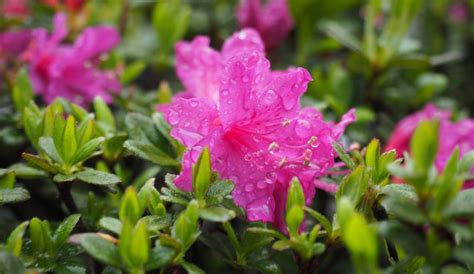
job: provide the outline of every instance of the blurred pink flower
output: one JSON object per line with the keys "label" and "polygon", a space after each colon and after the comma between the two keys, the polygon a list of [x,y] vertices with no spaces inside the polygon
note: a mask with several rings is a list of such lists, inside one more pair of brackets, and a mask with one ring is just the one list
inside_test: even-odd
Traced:
{"label": "blurred pink flower", "polygon": [[404,152],[409,150],[411,138],[415,130],[421,121],[433,119],[448,120],[451,115],[450,111],[444,111],[440,110],[433,105],[428,103],[422,110],[418,112],[408,116],[403,119],[397,124],[388,141],[385,149],[388,150],[395,149],[399,158],[402,156]]}
{"label": "blurred pink flower", "polygon": [[[321,113],[311,108],[300,109],[300,98],[306,90],[308,82],[312,80],[310,75],[304,68],[293,68],[286,71],[270,71],[270,63],[265,57],[260,46],[256,46],[256,39],[251,31],[245,29],[227,40],[221,54],[213,51],[201,50],[192,51],[198,64],[178,73],[182,79],[189,75],[189,81],[184,81],[187,90],[191,90],[190,96],[177,98],[166,108],[166,118],[172,127],[171,135],[186,146],[187,150],[183,158],[183,172],[174,180],[177,186],[188,191],[192,189],[192,164],[195,163],[203,147],[208,146],[212,157],[212,166],[223,178],[232,180],[235,184],[233,195],[235,203],[244,208],[250,221],[272,222],[282,230],[286,230],[283,217],[287,190],[292,177],[297,176],[303,185],[307,202],[311,201],[315,193],[316,178],[325,175],[334,164],[335,153],[331,145],[343,132],[347,124],[355,119],[353,111],[348,113],[339,124],[323,122]],[[213,58],[200,58],[200,52],[207,52]],[[200,65],[212,60],[209,71]],[[212,87],[212,92],[207,89],[202,87]],[[197,45],[196,40],[191,44]]]}
{"label": "blurred pink flower", "polygon": [[[460,152],[460,158],[470,151],[474,150],[474,119],[465,119],[454,123],[450,121],[451,114],[449,111],[441,110],[430,103],[420,111],[404,118],[399,122],[388,141],[385,150],[396,149],[398,157],[409,150],[411,138],[417,126],[424,120],[429,120],[436,119],[440,120],[439,135],[439,145],[437,155],[435,161],[435,165],[438,171],[442,172],[449,158],[456,147],[458,147]],[[474,187],[474,181],[467,181],[464,185],[464,189]],[[474,175],[474,168],[472,172]]]}
{"label": "blurred pink flower", "polygon": [[468,21],[469,17],[469,8],[468,4],[460,1],[453,3],[449,8],[449,15],[451,19],[454,23],[461,24],[465,23]]}
{"label": "blurred pink flower", "polygon": [[62,5],[69,10],[72,11],[76,12],[82,9],[82,8],[86,2],[86,0],[42,0],[43,4],[45,4],[51,7],[56,8],[60,7]]}
{"label": "blurred pink flower", "polygon": [[266,4],[262,4],[262,0],[241,0],[240,4],[237,9],[237,18],[241,27],[251,27],[256,29],[261,35],[267,49],[270,50],[275,48],[286,38],[288,34],[293,28],[293,20],[286,0],[269,0]]}
{"label": "blurred pink flower", "polygon": [[62,14],[57,14],[54,18],[54,29],[51,35],[44,29],[37,29],[33,31],[33,38],[29,48],[24,54],[24,59],[29,63],[29,73],[35,92],[43,95],[44,100],[48,103],[60,96],[78,104],[85,105],[92,101],[96,96],[100,96],[109,103],[112,99],[108,91],[120,91],[120,85],[114,72],[100,70],[98,66],[100,56],[106,53],[116,46],[120,40],[119,34],[113,27],[102,26],[86,28],[77,38],[74,44],[61,44],[67,35],[66,17]]}
{"label": "blurred pink flower", "polygon": [[19,31],[12,31],[0,33],[0,60],[9,59],[17,57],[26,50],[31,39],[31,30],[21,30]]}
{"label": "blurred pink flower", "polygon": [[1,5],[0,8],[0,14],[1,14],[8,18],[11,17],[26,17],[29,13],[28,5],[26,0],[4,0]]}

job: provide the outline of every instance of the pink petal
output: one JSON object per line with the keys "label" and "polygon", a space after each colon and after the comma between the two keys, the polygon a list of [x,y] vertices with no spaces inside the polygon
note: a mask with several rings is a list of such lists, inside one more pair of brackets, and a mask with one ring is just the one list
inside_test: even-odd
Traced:
{"label": "pink petal", "polygon": [[207,135],[218,121],[217,110],[216,105],[211,100],[204,98],[190,98],[192,99],[177,98],[168,108],[165,117],[172,127],[171,135],[185,145],[189,147],[193,146]]}
{"label": "pink petal", "polygon": [[205,97],[213,100],[218,103],[218,95],[219,74],[222,69],[219,53],[209,47],[209,38],[201,36],[197,36],[192,42],[180,42],[176,44],[176,68],[178,76],[188,92],[192,93],[195,97]]}

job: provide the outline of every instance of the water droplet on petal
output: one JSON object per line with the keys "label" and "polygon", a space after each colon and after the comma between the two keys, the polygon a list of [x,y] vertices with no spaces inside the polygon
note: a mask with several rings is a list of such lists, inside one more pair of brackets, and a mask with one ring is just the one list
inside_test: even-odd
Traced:
{"label": "water droplet on petal", "polygon": [[179,114],[175,111],[171,110],[168,116],[169,123],[172,125],[177,125],[179,122]]}
{"label": "water droplet on petal", "polygon": [[231,100],[230,98],[227,102],[228,105],[231,105],[233,102],[232,98]]}
{"label": "water droplet on petal", "polygon": [[271,154],[277,153],[279,150],[279,146],[277,142],[272,142],[268,147],[268,152]]}
{"label": "water droplet on petal", "polygon": [[257,188],[262,189],[263,189],[267,186],[265,182],[263,181],[259,181],[257,184]]}
{"label": "water droplet on petal", "polygon": [[222,96],[228,96],[229,95],[229,91],[226,89],[221,91]]}
{"label": "water droplet on petal", "polygon": [[246,83],[249,82],[249,77],[246,75],[242,77],[242,82]]}
{"label": "water droplet on petal", "polygon": [[299,119],[296,124],[295,127],[295,132],[298,136],[303,138],[308,137],[311,133],[311,125],[309,121],[303,119]]}
{"label": "water droplet on petal", "polygon": [[191,100],[189,103],[190,107],[195,108],[198,106],[198,101],[194,100]]}
{"label": "water droplet on petal", "polygon": [[263,105],[267,105],[266,106],[274,104],[278,98],[278,96],[272,89],[268,89],[263,96],[262,101]]}

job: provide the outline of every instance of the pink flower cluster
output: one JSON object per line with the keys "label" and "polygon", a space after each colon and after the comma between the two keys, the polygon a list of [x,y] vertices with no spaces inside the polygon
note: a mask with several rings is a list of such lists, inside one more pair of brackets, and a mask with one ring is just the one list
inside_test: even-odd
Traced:
{"label": "pink flower cluster", "polygon": [[291,14],[288,7],[287,0],[269,0],[266,4],[262,4],[262,0],[242,0],[237,9],[237,18],[241,27],[245,28],[248,27],[256,29],[261,36],[267,49],[270,50],[277,47],[287,36],[292,29],[294,24]]}
{"label": "pink flower cluster", "polygon": [[[398,156],[409,150],[411,138],[416,128],[422,120],[428,120],[437,119],[440,121],[439,136],[439,145],[437,155],[435,161],[435,165],[438,171],[441,173],[455,148],[458,147],[461,157],[468,152],[474,150],[474,119],[466,119],[456,122],[450,122],[451,112],[438,109],[433,104],[428,104],[420,111],[403,119],[399,122],[387,143],[386,150],[396,149]],[[467,181],[464,185],[464,189],[474,187],[474,181]],[[472,171],[474,175],[474,168]]]}
{"label": "pink flower cluster", "polygon": [[187,149],[183,158],[183,171],[174,181],[177,186],[188,191],[192,189],[192,167],[204,147],[210,147],[212,166],[223,178],[232,180],[235,184],[233,194],[234,202],[246,210],[248,220],[270,222],[285,231],[284,211],[288,186],[292,177],[297,176],[302,184],[307,202],[311,201],[315,193],[316,179],[326,174],[333,165],[336,154],[331,145],[341,136],[346,126],[355,119],[353,110],[345,115],[339,124],[325,122],[320,112],[312,108],[300,108],[300,99],[307,87],[308,82],[312,80],[310,75],[304,68],[292,68],[285,71],[271,71],[270,64],[264,54],[264,45],[256,31],[250,29],[244,29],[230,37],[224,44],[221,53],[209,47],[209,39],[205,37],[197,37],[191,42],[182,42],[177,45],[177,72],[186,89],[184,95],[176,98],[165,110],[166,118],[172,127],[171,135],[185,145]]}
{"label": "pink flower cluster", "polygon": [[117,91],[121,88],[114,72],[101,70],[98,66],[101,56],[109,51],[119,43],[121,37],[113,27],[102,26],[86,28],[77,38],[74,44],[62,44],[67,35],[66,16],[58,13],[54,18],[54,29],[51,35],[43,28],[32,30],[32,37],[28,50],[23,53],[23,59],[29,64],[29,72],[35,92],[43,95],[44,100],[49,103],[59,96],[78,104],[85,105],[90,102],[97,96],[101,96],[105,101],[110,102],[112,98],[108,91]]}

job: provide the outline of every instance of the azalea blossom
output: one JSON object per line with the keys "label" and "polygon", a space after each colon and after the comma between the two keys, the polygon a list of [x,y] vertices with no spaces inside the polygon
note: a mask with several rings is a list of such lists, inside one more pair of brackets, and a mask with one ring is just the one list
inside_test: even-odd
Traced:
{"label": "azalea blossom", "polygon": [[[166,108],[166,118],[172,127],[171,135],[185,145],[187,150],[183,158],[183,171],[174,181],[177,186],[188,191],[192,190],[192,167],[204,147],[210,147],[212,166],[223,178],[232,180],[236,185],[232,194],[235,202],[246,210],[248,219],[254,221],[271,222],[284,231],[284,210],[289,183],[294,176],[298,177],[304,189],[307,203],[314,197],[317,178],[325,175],[334,164],[336,154],[331,145],[339,138],[347,124],[355,119],[353,110],[345,115],[339,124],[325,122],[320,112],[312,108],[300,108],[300,99],[312,78],[304,68],[292,68],[286,71],[271,71],[270,62],[266,59],[262,50],[263,46],[254,31],[245,30],[233,35],[225,44],[222,53],[205,49],[209,42],[200,38],[201,43],[194,41],[190,44],[196,47],[203,46],[204,49],[194,51],[195,55],[194,62],[184,63],[177,61],[178,71],[181,78],[189,77],[184,83],[188,90],[188,95],[177,98]],[[199,54],[205,52],[214,58],[200,59]],[[209,71],[204,68],[202,63],[210,67]],[[180,68],[179,65],[186,65],[186,69]],[[213,87],[212,92],[205,87]]]}
{"label": "azalea blossom", "polygon": [[77,12],[77,11],[81,10],[84,5],[86,1],[87,0],[42,0],[43,3],[51,7],[57,8],[61,6],[62,5],[68,9],[68,10]]}
{"label": "azalea blossom", "polygon": [[266,4],[262,4],[262,0],[241,0],[240,4],[237,9],[237,18],[241,27],[248,27],[255,28],[259,33],[261,35],[267,49],[272,49],[277,47],[287,36],[289,32],[293,29],[294,23],[286,0],[269,0]]}
{"label": "azalea blossom", "polygon": [[[427,104],[422,110],[403,119],[399,122],[389,139],[385,150],[395,149],[399,157],[405,152],[409,152],[410,142],[416,128],[424,120],[430,120],[437,119],[440,121],[439,130],[439,142],[437,155],[435,161],[435,165],[438,171],[442,172],[446,164],[456,147],[459,149],[460,158],[461,157],[474,149],[474,119],[466,119],[455,122],[450,122],[451,113],[445,110],[441,110],[431,104]],[[474,181],[467,181],[464,185],[464,189],[474,187]],[[474,175],[474,168],[472,172]]]}
{"label": "azalea blossom", "polygon": [[120,39],[119,35],[114,28],[105,26],[91,27],[85,29],[76,39],[75,44],[65,44],[61,43],[66,37],[68,32],[66,24],[66,17],[62,14],[57,14],[54,18],[54,29],[51,35],[44,29],[37,29],[32,32],[33,37],[29,48],[22,56],[29,65],[29,73],[35,92],[42,95],[47,104],[59,96],[78,104],[85,105],[90,102],[97,96],[101,96],[105,101],[110,102],[112,98],[108,91],[120,91],[120,85],[113,71],[102,71],[98,66],[101,56],[109,51],[119,43]]}
{"label": "azalea blossom", "polygon": [[0,60],[4,60],[13,58],[17,57],[26,50],[31,39],[31,30],[20,30],[18,31],[11,31],[0,33]]}
{"label": "azalea blossom", "polygon": [[29,12],[28,3],[27,5],[27,0],[3,0],[5,1],[1,1],[0,10],[0,14],[8,18],[14,17],[18,17],[22,18],[28,16]]}

